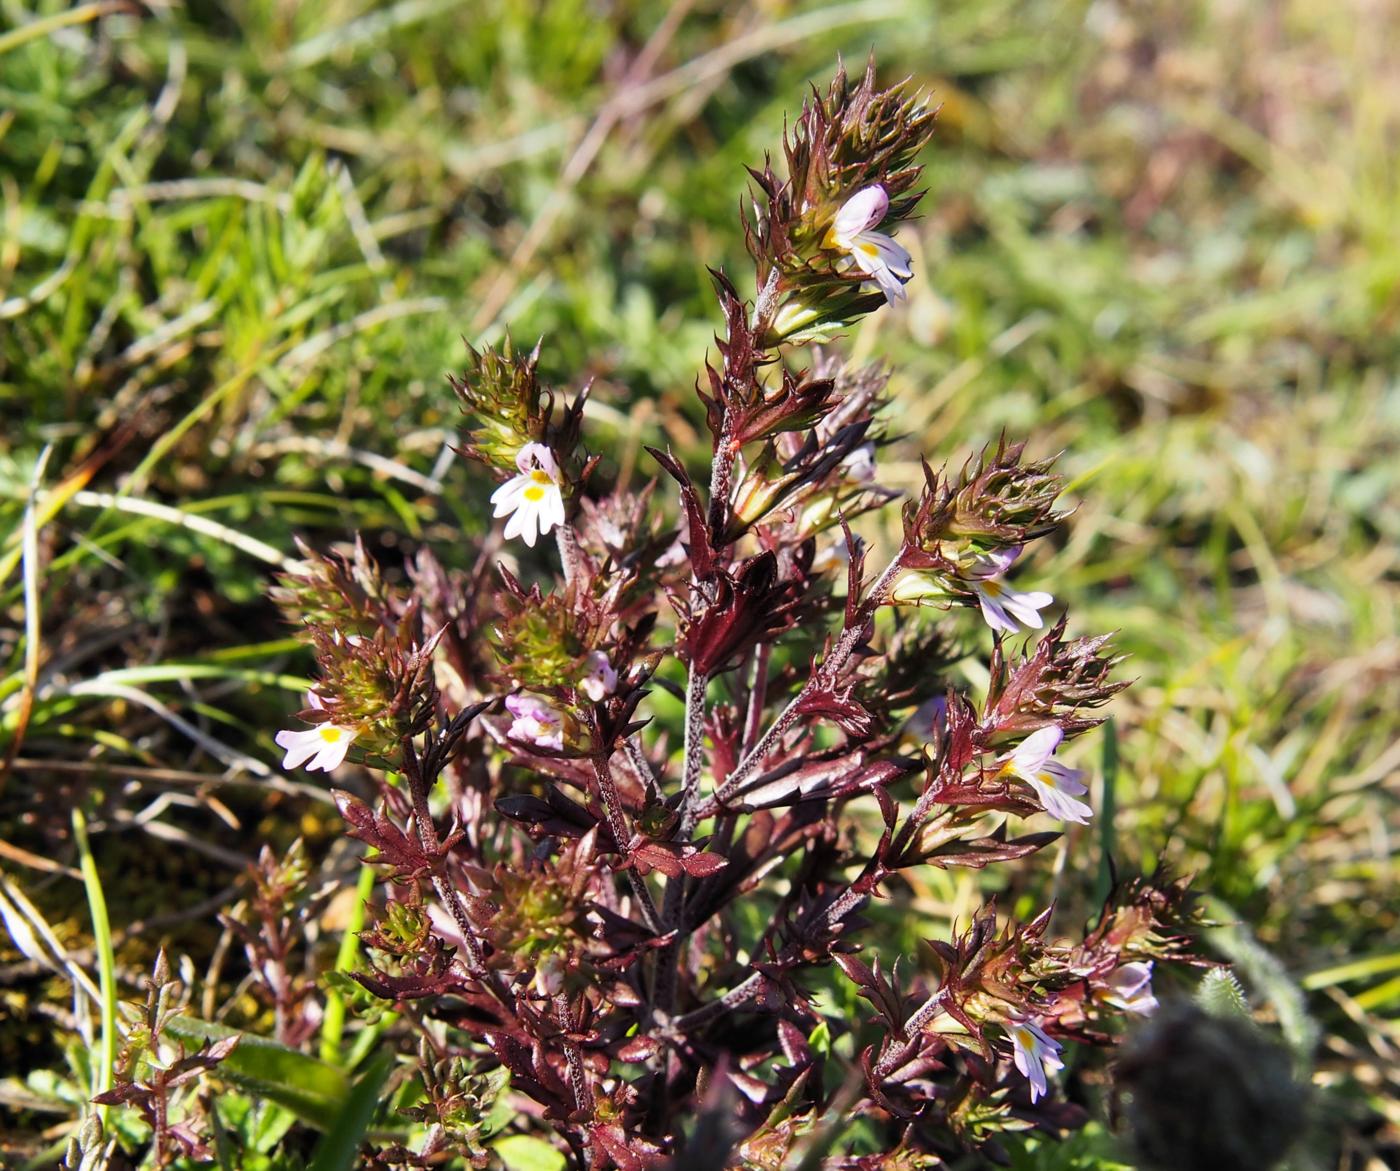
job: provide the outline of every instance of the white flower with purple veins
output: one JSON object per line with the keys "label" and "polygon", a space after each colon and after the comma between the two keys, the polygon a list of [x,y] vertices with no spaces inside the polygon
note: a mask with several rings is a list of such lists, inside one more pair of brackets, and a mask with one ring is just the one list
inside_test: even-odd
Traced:
{"label": "white flower with purple veins", "polygon": [[1011,775],[1029,784],[1040,798],[1045,811],[1060,820],[1087,823],[1092,814],[1091,806],[1075,798],[1088,791],[1081,778],[1086,774],[1052,758],[1063,738],[1063,730],[1055,725],[1049,725],[1033,733],[1001,760],[1001,773]]}
{"label": "white flower with purple veins", "polygon": [[514,719],[508,731],[509,737],[539,747],[563,750],[563,717],[540,698],[524,695],[511,695],[506,698],[505,706]]}
{"label": "white flower with purple veins", "polygon": [[596,703],[601,701],[605,696],[612,693],[617,684],[617,674],[604,653],[596,650],[587,656],[587,668],[579,686],[591,701]]}
{"label": "white flower with purple veins", "polygon": [[1013,635],[1023,627],[1039,629],[1044,625],[1039,611],[1053,604],[1053,595],[1042,591],[1022,592],[1011,588],[1002,578],[1021,552],[1021,546],[1012,547],[977,557],[962,572],[978,600],[984,619],[992,629]]}
{"label": "white flower with purple veins", "polygon": [[489,499],[495,506],[494,516],[498,518],[510,515],[503,534],[507,540],[519,535],[528,546],[533,546],[537,535],[549,532],[554,526],[563,524],[565,517],[560,473],[553,454],[547,446],[537,443],[527,443],[515,459],[519,474],[499,486]]}
{"label": "white flower with purple veins", "polygon": [[889,236],[874,230],[886,217],[890,201],[883,187],[877,184],[863,189],[844,202],[823,240],[823,248],[849,253],[857,268],[877,283],[890,304],[905,298],[904,283],[912,277],[911,254]]}
{"label": "white flower with purple veins", "polygon": [[1126,1011],[1142,1015],[1149,1015],[1158,1008],[1158,1002],[1151,989],[1152,961],[1137,961],[1120,965],[1108,978],[1104,998],[1108,1003]]}
{"label": "white flower with purple veins", "polygon": [[1062,1047],[1045,1033],[1042,1028],[1029,1020],[1009,1022],[1005,1027],[1013,1047],[1013,1060],[1016,1068],[1030,1083],[1032,1104],[1048,1092],[1048,1075],[1064,1068],[1064,1064],[1059,1055]]}

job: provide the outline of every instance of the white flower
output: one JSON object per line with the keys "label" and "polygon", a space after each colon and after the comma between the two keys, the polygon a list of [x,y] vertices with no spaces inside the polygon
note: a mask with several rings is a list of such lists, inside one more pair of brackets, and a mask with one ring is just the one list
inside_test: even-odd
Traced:
{"label": "white flower", "polygon": [[838,212],[823,241],[823,247],[849,254],[857,267],[879,285],[889,303],[905,299],[904,282],[912,277],[911,254],[890,237],[873,229],[884,220],[888,211],[889,199],[883,187],[877,184],[863,189],[848,199]]}
{"label": "white flower", "polygon": [[977,595],[984,619],[991,628],[1009,634],[1016,634],[1020,628],[1018,622],[1028,628],[1040,629],[1044,623],[1039,611],[1053,603],[1053,595],[1042,591],[1022,592],[1009,587],[1005,582],[994,579],[970,582],[973,592]]}
{"label": "white flower", "polygon": [[1063,1069],[1064,1064],[1059,1057],[1061,1046],[1047,1035],[1040,1027],[1028,1020],[1010,1022],[1005,1027],[1013,1047],[1013,1060],[1016,1068],[1030,1083],[1032,1104],[1048,1092],[1047,1075]]}
{"label": "white flower", "polygon": [[[275,742],[286,751],[282,767],[292,769],[305,765],[310,772],[320,770],[329,773],[343,762],[349,748],[358,735],[358,729],[328,722],[303,730],[282,730],[276,735]],[[320,703],[313,703],[313,707],[320,707]]]}
{"label": "white flower", "polygon": [[978,600],[984,619],[991,628],[1007,634],[1016,634],[1022,626],[1039,630],[1044,623],[1039,611],[1053,603],[1053,595],[1041,591],[1021,592],[1012,588],[1000,579],[1020,554],[1020,545],[973,558],[962,572]]}
{"label": "white flower", "polygon": [[507,540],[519,535],[529,547],[534,545],[537,533],[543,534],[564,523],[564,507],[559,470],[551,450],[543,444],[529,443],[522,448],[516,459],[519,474],[499,486],[489,499],[495,506],[494,516],[498,518],[510,515],[503,534]]}
{"label": "white flower", "polygon": [[617,684],[617,674],[604,653],[596,650],[587,656],[588,667],[580,685],[585,694],[595,703],[599,702],[607,695],[612,693]]}
{"label": "white flower", "polygon": [[1152,992],[1150,985],[1153,965],[1151,961],[1121,964],[1108,978],[1103,999],[1108,1003],[1126,1011],[1142,1015],[1149,1015],[1158,1008],[1158,1002]]}
{"label": "white flower", "polygon": [[514,720],[507,733],[511,738],[527,742],[536,746],[558,750],[563,749],[563,717],[540,698],[524,695],[511,695],[506,698],[505,705]]}
{"label": "white flower", "polygon": [[1091,807],[1075,798],[1088,791],[1081,779],[1085,774],[1052,758],[1063,737],[1062,729],[1055,725],[1049,725],[1030,735],[1009,754],[1001,759],[1001,772],[1010,774],[1029,784],[1040,798],[1045,811],[1060,820],[1087,823],[1092,814]]}

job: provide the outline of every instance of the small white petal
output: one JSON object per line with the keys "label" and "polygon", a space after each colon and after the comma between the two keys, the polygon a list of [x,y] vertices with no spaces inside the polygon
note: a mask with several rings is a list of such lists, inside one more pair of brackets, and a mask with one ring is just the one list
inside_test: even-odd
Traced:
{"label": "small white petal", "polygon": [[515,477],[501,485],[492,493],[490,500],[495,506],[494,516],[498,518],[506,515],[518,508],[523,498],[523,493],[530,481],[527,475]]}
{"label": "small white petal", "polygon": [[591,701],[597,703],[613,691],[617,683],[617,674],[602,651],[594,651],[587,657],[588,666],[587,671],[580,683],[580,687]]}
{"label": "small white petal", "polygon": [[300,731],[288,730],[279,731],[275,738],[276,745],[287,750],[283,762],[283,768],[288,769],[298,768],[317,752],[319,742],[314,729]]}
{"label": "small white petal", "polygon": [[334,742],[324,743],[317,755],[308,765],[308,771],[320,770],[328,773],[339,767],[344,761],[351,743],[354,739],[353,735],[343,735]]}
{"label": "small white petal", "polygon": [[973,556],[962,571],[962,575],[970,579],[981,579],[1001,577],[1009,570],[1021,553],[1022,546],[1016,545]]}
{"label": "small white petal", "polygon": [[1063,792],[1076,796],[1086,793],[1089,787],[1081,780],[1086,774],[1081,770],[1070,767],[1057,760],[1049,760],[1043,766],[1041,772],[1042,779],[1049,778],[1046,782]]}
{"label": "small white petal", "polygon": [[1053,604],[1053,596],[1042,591],[1023,593],[1007,588],[1005,602],[1007,609],[1026,626],[1036,629],[1042,628],[1043,621],[1040,610]]}
{"label": "small white petal", "polygon": [[548,448],[540,444],[526,444],[516,459],[522,473],[497,488],[491,498],[495,506],[494,517],[510,516],[504,531],[505,539],[521,537],[528,546],[533,546],[537,535],[548,532],[556,525],[562,525],[565,519],[563,496],[560,488],[557,464]]}
{"label": "small white petal", "polygon": [[533,547],[537,537],[539,510],[538,506],[532,502],[526,501],[520,506],[515,515],[520,521],[520,529],[519,534],[528,547]]}
{"label": "small white petal", "polygon": [[544,520],[541,526],[541,532],[547,532],[555,526],[562,526],[565,521],[565,513],[562,495],[557,488],[549,492],[546,499]]}
{"label": "small white petal", "polygon": [[331,723],[323,723],[307,730],[279,732],[275,739],[279,746],[287,749],[283,764],[283,768],[295,768],[305,764],[308,771],[330,771],[343,763],[349,748],[358,734],[356,730]]}
{"label": "small white petal", "polygon": [[1063,1062],[1059,1057],[1060,1045],[1048,1036],[1040,1027],[1029,1021],[1008,1023],[1006,1030],[1012,1043],[1014,1065],[1030,1082],[1032,1103],[1049,1092],[1047,1074],[1064,1068]]}
{"label": "small white petal", "polygon": [[1016,747],[1010,755],[1009,760],[1016,768],[1030,774],[1037,772],[1054,753],[1063,740],[1063,731],[1058,725],[1050,724],[1031,734]]}
{"label": "small white petal", "polygon": [[985,621],[992,630],[1011,635],[1016,634],[1020,628],[1008,615],[1000,601],[974,585],[974,592],[978,595],[980,607]]}
{"label": "small white petal", "polygon": [[1035,778],[1029,782],[1040,798],[1046,813],[1062,821],[1087,824],[1092,816],[1092,808],[1085,803],[1077,800],[1056,786],[1049,785]]}
{"label": "small white petal", "polygon": [[1106,982],[1106,994],[1103,998],[1110,1003],[1127,1011],[1142,1015],[1149,1015],[1160,1006],[1151,989],[1152,961],[1124,963],[1112,973]]}
{"label": "small white petal", "polygon": [[839,240],[852,241],[856,235],[879,224],[887,214],[889,202],[887,194],[881,185],[876,184],[862,189],[846,201],[837,213],[832,226],[833,235]]}
{"label": "small white petal", "polygon": [[906,280],[912,277],[912,257],[909,251],[891,237],[881,233],[871,231],[862,233],[861,238],[876,248],[885,267],[896,276]]}
{"label": "small white petal", "polygon": [[892,273],[890,269],[883,265],[872,273],[876,283],[884,294],[886,299],[886,303],[891,305],[907,299],[907,294],[902,281]]}
{"label": "small white petal", "polygon": [[546,472],[553,481],[558,479],[558,466],[550,449],[545,445],[531,442],[524,445],[516,458],[517,467],[522,474],[527,474],[536,467]]}

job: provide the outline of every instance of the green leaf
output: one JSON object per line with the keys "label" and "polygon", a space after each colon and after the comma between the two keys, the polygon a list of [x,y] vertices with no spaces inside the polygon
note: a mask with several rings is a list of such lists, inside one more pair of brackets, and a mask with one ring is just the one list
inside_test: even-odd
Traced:
{"label": "green leaf", "polygon": [[517,1112],[508,1093],[510,1078],[509,1071],[503,1067],[488,1074],[487,1079],[491,1086],[492,1104],[481,1124],[480,1133],[483,1138],[488,1138],[504,1129],[516,1116]]}
{"label": "green leaf", "polygon": [[239,1044],[218,1067],[219,1075],[253,1094],[267,1099],[295,1114],[298,1119],[319,1130],[327,1131],[342,1123],[342,1115],[352,1091],[349,1079],[340,1069],[263,1037],[189,1017],[173,1017],[166,1030],[176,1038],[195,1043],[235,1036],[240,1038]]}
{"label": "green leaf", "polygon": [[501,1159],[507,1171],[563,1171],[566,1165],[565,1156],[552,1145],[541,1139],[528,1135],[511,1135],[492,1144],[492,1148]]}

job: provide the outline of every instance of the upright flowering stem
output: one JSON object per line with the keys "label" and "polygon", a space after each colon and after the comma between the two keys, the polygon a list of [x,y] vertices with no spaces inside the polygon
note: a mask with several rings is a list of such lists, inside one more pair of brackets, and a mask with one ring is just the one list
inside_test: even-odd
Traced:
{"label": "upright flowering stem", "polygon": [[638,780],[642,785],[649,800],[659,799],[659,776],[634,734],[623,739],[623,748]]}
{"label": "upright flowering stem", "polygon": [[[431,875],[431,883],[443,905],[452,917],[467,950],[469,967],[473,976],[484,980],[490,975],[489,983],[503,1003],[508,1002],[498,974],[490,974],[478,939],[455,886],[438,873]],[[428,802],[427,787],[411,738],[404,741],[404,775],[408,782],[415,829],[423,851],[433,857],[441,856],[441,843]]]}
{"label": "upright flowering stem", "polygon": [[[683,755],[683,772],[679,835],[683,841],[689,838],[697,821],[697,800],[703,764],[704,699],[707,680],[704,673],[691,665],[687,680]],[[658,955],[653,993],[653,1007],[668,1015],[674,1011],[678,980],[678,965],[683,954],[684,934],[681,930],[685,904],[686,876],[682,873],[667,879],[661,917],[663,930],[675,930],[678,934]]]}
{"label": "upright flowering stem", "polygon": [[[908,1039],[918,1034],[937,1016],[943,1013],[947,998],[947,989],[944,988],[935,993],[918,1009],[909,1018],[904,1027],[904,1039]],[[876,1064],[873,1072],[876,1077],[883,1078],[889,1076],[898,1066],[902,1057],[899,1047],[891,1046]]]}
{"label": "upright flowering stem", "polygon": [[759,736],[765,702],[768,677],[768,667],[771,654],[770,644],[763,643],[754,652],[741,751],[748,752],[754,744]]}
{"label": "upright flowering stem", "polygon": [[[1053,468],[1003,441],[959,469],[926,465],[924,490],[905,505],[898,555],[871,581],[848,524],[898,499],[874,474],[885,431],[887,373],[801,349],[902,298],[913,262],[891,234],[910,218],[931,116],[921,95],[876,90],[873,63],[857,85],[842,70],[784,138],[785,175],[765,164],[744,229],[758,288],[751,305],[722,271],[713,272],[724,323],[699,391],[712,444],[708,495],[672,453],[649,449],[679,487],[687,565],[672,556],[673,518],[652,497],[590,484],[581,392],[570,407],[537,379],[536,353],[476,352],[456,391],[476,423],[468,446],[503,479],[491,498],[504,538],[533,543],[553,530],[563,574],[526,586],[505,570],[497,593],[420,555],[404,591],[381,580],[365,555],[314,564],[288,591],[311,628],[322,671],[303,730],[278,735],[289,766],[337,767],[351,744],[368,765],[401,755],[403,782],[385,781],[381,808],[337,794],[351,834],[371,847],[388,896],[356,979],[424,1030],[422,1089],[412,1108],[429,1132],[421,1150],[380,1152],[385,1166],[489,1159],[477,1121],[489,1113],[473,1077],[529,1099],[526,1127],[552,1125],[579,1165],[643,1170],[758,1159],[766,1165],[893,1166],[1030,1123],[1058,1127],[1059,1111],[1044,1103],[1064,1040],[1100,1040],[1108,1010],[1143,1014],[1155,1007],[1152,960],[1179,955],[1176,901],[1150,889],[1073,947],[1044,939],[1050,912],[1019,926],[988,904],[954,939],[930,938],[938,983],[900,977],[861,949],[865,907],[916,866],[980,868],[1028,857],[1057,835],[1015,828],[1038,809],[1069,822],[1088,818],[1082,775],[1055,757],[1117,689],[1102,639],[1064,639],[1064,620],[1017,652],[995,637],[984,697],[945,686],[949,641],[925,624],[903,623],[876,639],[874,618],[885,605],[977,606],[999,636],[1039,625],[1050,594],[1018,592],[1004,578],[1024,545],[1059,524]],[[833,1045],[808,1044],[802,1027],[821,1017],[801,973],[835,963],[877,1013],[879,1032],[862,1054],[860,1023],[827,1014]],[[658,716],[646,697],[678,661],[686,666],[680,763],[650,760],[640,731]],[[830,1155],[803,1132],[851,1108],[886,1153]],[[454,782],[452,835],[435,825],[429,794],[440,779]],[[882,833],[851,835],[851,818],[877,801]],[[947,1118],[947,1104],[967,1102],[979,1138]],[[1000,1106],[1025,1077],[1035,1113]],[[471,744],[469,718],[495,707]],[[831,571],[848,552],[844,596]],[[480,1056],[487,1073],[455,1081]],[[807,670],[808,637],[825,648]],[[708,683],[726,700],[707,711]],[[747,931],[756,904],[767,923]]]}
{"label": "upright flowering stem", "polygon": [[[592,759],[606,818],[615,842],[620,850],[626,849],[632,837],[617,791],[606,752],[597,752]],[[650,890],[635,869],[628,869],[625,873],[639,909],[651,930],[656,931],[661,930],[661,918]]]}
{"label": "upright flowering stem", "polygon": [[565,586],[571,585],[577,577],[580,558],[580,553],[576,535],[572,527],[566,523],[560,525],[555,529],[556,543],[560,557]]}
{"label": "upright flowering stem", "polygon": [[697,798],[703,766],[703,739],[705,715],[704,703],[707,680],[703,672],[696,670],[692,665],[687,680],[684,736],[681,810],[681,836],[688,837],[697,822]]}
{"label": "upright flowering stem", "polygon": [[[704,701],[707,677],[692,665],[687,678],[683,758],[683,775],[679,835],[682,840],[688,840],[698,820],[698,795],[703,764]],[[685,934],[682,930],[686,898],[686,877],[683,872],[667,880],[662,911],[663,930],[677,930],[677,935],[658,957],[654,1004],[668,1015],[674,1011],[679,969],[685,943]]]}
{"label": "upright flowering stem", "polygon": [[576,1107],[580,1114],[591,1115],[594,1109],[594,1100],[589,1084],[580,1047],[570,1036],[573,1027],[567,995],[561,992],[551,998],[555,1019],[562,1032],[561,1039],[569,1075],[570,1087],[574,1097]]}
{"label": "upright flowering stem", "polygon": [[712,800],[699,811],[700,816],[707,815],[736,793],[741,785],[749,778],[768,753],[797,719],[802,703],[822,682],[820,674],[829,674],[840,669],[861,642],[865,628],[883,599],[884,592],[901,569],[897,556],[870,588],[857,612],[856,621],[845,627],[822,665],[784,709],[762,737],[743,757],[723,783],[717,787]]}

